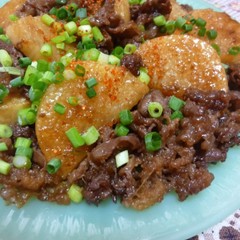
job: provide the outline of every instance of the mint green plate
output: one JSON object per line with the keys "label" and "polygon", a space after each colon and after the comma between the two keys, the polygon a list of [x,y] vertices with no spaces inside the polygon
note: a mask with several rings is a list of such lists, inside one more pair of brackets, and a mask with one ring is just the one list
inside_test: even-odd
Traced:
{"label": "mint green plate", "polygon": [[[197,234],[220,221],[240,207],[240,147],[235,147],[229,151],[226,163],[211,166],[210,170],[215,174],[215,179],[210,187],[196,195],[189,197],[185,202],[179,202],[176,195],[172,193],[167,195],[162,203],[157,204],[149,209],[139,212],[125,208],[119,204],[115,204],[110,201],[104,203],[97,207],[92,205],[82,204],[72,204],[69,206],[61,206],[36,200],[31,201],[21,209],[11,206],[5,206],[4,202],[0,199],[0,240],[105,240],[126,240],[130,239],[139,240],[182,240]],[[192,4],[195,7],[205,8],[211,6],[200,0],[197,1],[183,0],[181,2]],[[0,0],[0,5],[6,1]]]}

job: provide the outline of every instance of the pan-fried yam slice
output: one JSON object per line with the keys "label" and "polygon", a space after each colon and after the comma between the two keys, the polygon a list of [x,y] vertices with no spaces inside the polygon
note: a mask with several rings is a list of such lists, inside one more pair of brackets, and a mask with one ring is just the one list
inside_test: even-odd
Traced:
{"label": "pan-fried yam slice", "polygon": [[[119,112],[124,109],[131,109],[148,91],[148,87],[130,73],[123,67],[117,67],[109,65],[104,65],[96,62],[85,61],[81,62],[77,62],[71,66],[79,64],[85,68],[86,72],[84,77],[79,77],[70,81],[66,80],[60,84],[52,85],[48,88],[41,102],[38,113],[36,125],[36,132],[40,148],[48,161],[56,157],[62,160],[62,166],[58,174],[65,178],[68,173],[72,171],[87,154],[87,147],[74,148],[66,136],[65,132],[71,128],[76,127],[80,133],[84,133],[89,127],[94,126],[98,129],[106,125],[112,125],[118,118]],[[97,95],[91,99],[87,97],[86,92],[87,89],[84,83],[86,80],[93,77],[96,78],[98,84],[94,88]],[[66,112],[62,115],[54,111],[54,107],[56,103],[60,103],[66,107]],[[68,103],[68,98],[72,96],[79,98],[79,105],[73,106]]]}
{"label": "pan-fried yam slice", "polygon": [[228,86],[225,71],[222,65],[219,57],[215,50],[210,45],[205,42],[193,37],[185,35],[173,35],[169,36],[165,36],[150,40],[140,46],[137,53],[141,55],[145,66],[146,67],[151,78],[149,87],[161,90],[163,94],[170,95],[174,94],[180,97],[182,96],[187,88],[191,87],[206,91],[213,90],[221,90],[228,91]]}
{"label": "pan-fried yam slice", "polygon": [[23,4],[24,4],[26,0],[10,0],[12,1],[8,1],[4,6],[0,8],[0,19],[1,27],[5,28],[12,23],[12,22],[9,17],[11,15],[15,14],[16,11],[21,8]]}
{"label": "pan-fried yam slice", "polygon": [[[12,24],[6,28],[6,33],[16,48],[22,52],[25,55],[29,57],[33,60],[44,59],[40,51],[40,50],[44,43],[51,43],[51,39],[57,35],[56,29],[47,26],[42,22],[40,17],[27,16],[20,19]],[[58,60],[64,54],[59,50],[52,44],[53,53],[52,56],[45,58],[45,59],[49,61]]]}
{"label": "pan-fried yam slice", "polygon": [[[217,39],[209,41],[207,37],[202,38],[208,42],[217,44],[220,48],[221,52],[221,61],[227,64],[230,63],[240,63],[240,53],[236,56],[229,55],[228,52],[229,48],[235,46],[239,46],[240,48],[240,23],[232,19],[231,18],[230,16],[225,13],[221,12],[217,12],[213,10],[209,9],[204,9],[200,10],[195,10],[192,12],[192,16],[197,19],[199,17],[205,19],[207,23],[206,28],[209,29],[215,29],[218,33]],[[197,36],[197,34],[193,32],[189,32],[189,34],[191,34],[195,36]]]}

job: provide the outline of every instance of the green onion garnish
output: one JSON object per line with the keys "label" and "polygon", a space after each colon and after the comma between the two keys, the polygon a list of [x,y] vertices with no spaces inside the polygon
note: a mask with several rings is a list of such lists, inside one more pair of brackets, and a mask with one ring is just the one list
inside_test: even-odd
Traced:
{"label": "green onion garnish", "polygon": [[185,104],[186,103],[182,100],[174,96],[173,95],[170,99],[168,104],[171,109],[175,111],[177,111],[181,109]]}
{"label": "green onion garnish", "polygon": [[32,60],[28,57],[23,57],[18,60],[20,67],[24,68],[31,64],[32,62]]}
{"label": "green onion garnish", "polygon": [[76,203],[80,203],[82,201],[83,197],[82,192],[82,188],[81,188],[77,185],[76,184],[72,184],[68,191],[68,195],[71,200],[72,201]]}
{"label": "green onion garnish", "polygon": [[121,124],[117,124],[115,128],[115,134],[118,136],[125,136],[129,133],[129,129],[125,126]]}
{"label": "green onion garnish", "polygon": [[111,54],[115,56],[120,59],[123,57],[124,53],[124,49],[122,47],[118,46],[114,48]]}
{"label": "green onion garnish", "polygon": [[240,54],[240,46],[234,46],[230,48],[229,47],[228,53],[231,55],[235,56],[239,54]]}
{"label": "green onion garnish", "polygon": [[158,16],[153,18],[153,20],[156,26],[164,26],[166,23],[166,17],[165,19],[164,15],[160,15]]}
{"label": "green onion garnish", "polygon": [[20,147],[16,148],[15,156],[24,156],[30,159],[32,158],[33,153],[33,149],[29,147],[19,146]]}
{"label": "green onion garnish", "polygon": [[46,14],[43,14],[41,17],[41,21],[48,26],[50,26],[54,21],[55,23],[54,17],[53,19],[50,15]]}
{"label": "green onion garnish", "polygon": [[72,35],[76,33],[78,29],[76,23],[73,21],[69,21],[71,22],[67,22],[64,26],[64,29],[67,31],[69,35]]}
{"label": "green onion garnish", "polygon": [[74,147],[76,148],[84,145],[85,143],[84,138],[81,136],[76,127],[73,127],[71,128],[65,132],[66,135],[73,146]]}
{"label": "green onion garnish", "polygon": [[132,44],[127,44],[124,48],[124,54],[133,54],[136,50],[137,49],[136,45]]}
{"label": "green onion garnish", "polygon": [[96,42],[100,42],[104,40],[104,36],[102,34],[100,30],[97,26],[94,26],[92,29],[93,37]]}
{"label": "green onion garnish", "polygon": [[12,130],[8,125],[4,124],[0,124],[0,138],[10,138],[12,136],[13,132]]}
{"label": "green onion garnish", "polygon": [[8,149],[7,144],[4,142],[0,142],[0,152],[5,151],[9,150]]}
{"label": "green onion garnish", "polygon": [[88,88],[86,91],[86,95],[87,95],[89,99],[90,97],[90,99],[96,96],[97,94],[94,88]]}
{"label": "green onion garnish", "polygon": [[0,49],[0,63],[1,63],[3,67],[8,67],[12,66],[13,62],[13,61],[9,53],[4,49]]}
{"label": "green onion garnish", "polygon": [[178,17],[176,20],[175,24],[177,28],[182,29],[185,24],[186,24],[187,20],[186,19],[182,17]]}
{"label": "green onion garnish", "polygon": [[68,12],[65,8],[61,8],[57,10],[56,15],[58,19],[63,20],[67,18],[68,16]]}
{"label": "green onion garnish", "polygon": [[81,58],[82,60],[86,60],[97,61],[99,57],[100,53],[100,51],[99,50],[95,48],[90,48],[92,49],[89,49],[85,51],[84,52]]}
{"label": "green onion garnish", "polygon": [[198,18],[197,20],[196,18],[195,24],[199,27],[205,27],[206,25],[206,21],[204,19],[200,18]]}
{"label": "green onion garnish", "polygon": [[7,175],[9,174],[11,168],[11,164],[8,163],[0,159],[0,174]]}
{"label": "green onion garnish", "polygon": [[85,68],[82,66],[78,64],[77,64],[74,70],[74,71],[77,76],[81,76],[81,77],[85,75]]}
{"label": "green onion garnish", "polygon": [[79,103],[79,99],[77,97],[73,96],[72,96],[68,98],[68,103],[73,106],[77,106]]}
{"label": "green onion garnish", "polygon": [[128,150],[125,150],[119,153],[115,156],[116,163],[116,167],[118,168],[128,163],[129,161],[129,155]]}
{"label": "green onion garnish", "polygon": [[36,111],[34,109],[30,108],[25,108],[27,109],[23,109],[19,110],[18,115],[18,121],[19,125],[24,126],[34,124],[36,120]]}
{"label": "green onion garnish", "polygon": [[159,118],[162,115],[163,109],[162,105],[158,102],[150,102],[148,106],[148,111],[151,117],[155,118]]}
{"label": "green onion garnish", "polygon": [[174,111],[171,115],[170,118],[171,120],[178,119],[183,119],[183,115],[181,111],[177,110],[178,111]]}
{"label": "green onion garnish", "polygon": [[120,59],[117,57],[113,55],[109,55],[108,63],[112,65],[114,65],[119,66],[120,64]]}
{"label": "green onion garnish", "polygon": [[162,142],[160,134],[156,132],[151,132],[147,134],[146,133],[144,140],[145,140],[145,144],[147,151],[151,152],[159,150],[161,148]]}
{"label": "green onion garnish", "polygon": [[18,137],[15,142],[14,146],[15,148],[22,147],[30,147],[32,143],[32,140],[30,138]]}
{"label": "green onion garnish", "polygon": [[56,103],[54,106],[54,111],[59,114],[63,115],[66,111],[66,107],[63,105],[59,103]]}
{"label": "green onion garnish", "polygon": [[85,8],[79,8],[76,12],[75,16],[81,19],[83,19],[87,17],[87,9]]}
{"label": "green onion garnish", "polygon": [[13,165],[17,168],[19,169],[22,168],[30,169],[32,165],[31,161],[28,157],[24,156],[15,156],[13,159]]}
{"label": "green onion garnish", "polygon": [[52,55],[52,46],[50,44],[46,43],[41,47],[40,52],[43,56],[48,57]]}
{"label": "green onion garnish", "polygon": [[20,77],[17,77],[10,81],[10,85],[13,87],[19,87],[23,85],[24,85],[22,77],[18,76]]}
{"label": "green onion garnish", "polygon": [[124,124],[122,125],[126,126],[132,123],[133,121],[133,117],[131,112],[129,111],[131,110],[124,109],[126,110],[122,110],[119,114],[119,116],[121,124]]}
{"label": "green onion garnish", "polygon": [[9,93],[8,87],[7,89],[3,84],[2,84],[0,84],[0,102],[1,104],[3,100]]}
{"label": "green onion garnish", "polygon": [[211,40],[213,40],[217,38],[217,31],[213,29],[209,30],[206,32],[207,37]]}
{"label": "green onion garnish", "polygon": [[98,83],[96,79],[97,78],[92,77],[87,80],[85,82],[86,87],[91,88],[97,85]]}
{"label": "green onion garnish", "polygon": [[176,28],[175,23],[175,21],[171,20],[170,20],[168,21],[167,21],[165,25],[166,29],[166,33],[169,34],[175,33],[174,32]]}
{"label": "green onion garnish", "polygon": [[61,160],[57,158],[54,158],[50,160],[47,164],[46,169],[49,174],[53,174],[55,173],[60,169],[61,165]]}
{"label": "green onion garnish", "polygon": [[207,31],[205,27],[203,27],[199,29],[198,32],[198,36],[203,37],[205,36],[206,32]]}
{"label": "green onion garnish", "polygon": [[97,129],[93,126],[89,128],[86,133],[85,132],[82,136],[85,141],[86,145],[91,145],[97,141],[100,135]]}

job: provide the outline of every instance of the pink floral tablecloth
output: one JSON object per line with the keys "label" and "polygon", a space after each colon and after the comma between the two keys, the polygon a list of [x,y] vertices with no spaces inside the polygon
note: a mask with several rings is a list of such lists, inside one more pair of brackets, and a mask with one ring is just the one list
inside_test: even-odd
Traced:
{"label": "pink floral tablecloth", "polygon": [[[234,213],[224,220],[216,225],[193,237],[188,240],[240,240],[240,209],[234,212]],[[209,3],[213,4],[227,13],[234,19],[240,22],[240,0],[204,0]],[[239,207],[240,205],[240,198],[239,200]]]}

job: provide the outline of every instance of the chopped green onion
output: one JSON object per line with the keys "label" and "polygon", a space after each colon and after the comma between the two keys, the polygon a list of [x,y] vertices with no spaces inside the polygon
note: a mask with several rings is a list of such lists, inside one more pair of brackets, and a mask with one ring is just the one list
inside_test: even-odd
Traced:
{"label": "chopped green onion", "polygon": [[62,164],[60,159],[56,158],[54,158],[50,160],[47,164],[46,169],[49,174],[54,174],[60,169],[61,165]]}
{"label": "chopped green onion", "polygon": [[48,57],[52,55],[52,46],[50,44],[46,43],[41,47],[40,52],[43,56]]}
{"label": "chopped green onion", "polygon": [[0,34],[3,34],[4,32],[3,28],[1,26],[0,28]]}
{"label": "chopped green onion", "polygon": [[81,76],[81,77],[85,75],[85,68],[82,66],[78,64],[77,64],[74,70],[74,71],[77,76]]}
{"label": "chopped green onion", "polygon": [[85,18],[80,21],[80,25],[90,25],[89,19],[87,18]]}
{"label": "chopped green onion", "polygon": [[116,163],[116,167],[118,168],[128,163],[129,161],[129,155],[128,150],[125,150],[119,153],[115,156]]}
{"label": "chopped green onion", "polygon": [[79,103],[79,99],[77,97],[73,96],[72,96],[68,98],[68,103],[73,106],[77,106]]}
{"label": "chopped green onion", "polygon": [[63,115],[66,111],[66,107],[63,105],[59,103],[56,103],[54,106],[54,111],[59,114]]}
{"label": "chopped green onion", "polygon": [[17,77],[10,81],[10,85],[13,87],[19,87],[23,85],[24,85],[22,77],[18,76],[20,77]]}
{"label": "chopped green onion", "polygon": [[220,54],[221,56],[221,50],[218,44],[214,43],[210,45],[215,49],[219,56]]}
{"label": "chopped green onion", "polygon": [[96,79],[97,78],[92,77],[87,80],[85,82],[86,87],[90,88],[96,86],[98,83]]}
{"label": "chopped green onion", "polygon": [[9,150],[8,149],[7,144],[4,142],[0,142],[0,152],[5,151]]}
{"label": "chopped green onion", "polygon": [[65,5],[67,2],[67,0],[56,0],[57,5],[58,4]]}
{"label": "chopped green onion", "polygon": [[50,9],[49,14],[51,15],[55,15],[56,17],[57,11],[58,9],[55,7],[54,7]]}
{"label": "chopped green onion", "polygon": [[57,43],[56,46],[57,50],[58,49],[64,50],[65,48],[65,43]]}
{"label": "chopped green onion", "polygon": [[65,80],[70,80],[75,79],[77,75],[76,75],[74,71],[70,69],[65,69],[63,73],[63,76]]}
{"label": "chopped green onion", "polygon": [[65,8],[61,8],[57,10],[56,15],[58,19],[63,20],[67,18],[68,16],[68,12]]}
{"label": "chopped green onion", "polygon": [[94,26],[92,29],[93,37],[96,42],[100,42],[104,40],[104,37],[100,30],[97,26]]}
{"label": "chopped green onion", "polygon": [[184,24],[183,27],[182,27],[185,33],[189,32],[193,30],[193,25],[191,24]]}
{"label": "chopped green onion", "polygon": [[86,95],[87,95],[89,99],[90,97],[90,99],[96,96],[97,94],[94,88],[88,88],[86,91]]}
{"label": "chopped green onion", "polygon": [[11,168],[11,164],[8,163],[0,159],[0,174],[7,175],[9,174]]}
{"label": "chopped green onion", "polygon": [[73,127],[71,128],[65,132],[66,135],[73,146],[74,147],[76,148],[84,145],[85,143],[84,138],[81,136],[76,127]]}
{"label": "chopped green onion", "polygon": [[97,61],[99,57],[100,53],[100,51],[99,50],[95,48],[91,48],[91,49],[86,50],[83,54],[81,58],[82,60],[86,60]]}
{"label": "chopped green onion", "polygon": [[114,65],[119,66],[120,64],[120,59],[117,57],[113,55],[109,55],[108,63],[112,65]]}
{"label": "chopped green onion", "polygon": [[171,109],[175,111],[177,111],[181,109],[185,104],[186,103],[182,100],[174,96],[171,96],[171,97],[168,104]]}
{"label": "chopped green onion", "polygon": [[37,62],[37,70],[41,72],[45,72],[48,71],[49,67],[49,63],[46,61],[42,59],[39,59]]}
{"label": "chopped green onion", "polygon": [[201,27],[203,28],[200,28],[198,32],[198,36],[203,37],[205,36],[206,32],[207,31],[205,27]]}
{"label": "chopped green onion", "polygon": [[1,63],[3,67],[8,67],[12,66],[13,62],[13,61],[9,53],[4,49],[0,49],[0,63]]}
{"label": "chopped green onion", "polygon": [[36,111],[30,108],[25,108],[27,109],[22,109],[18,111],[18,121],[19,125],[24,126],[34,124],[36,120]]}
{"label": "chopped green onion", "polygon": [[124,126],[126,126],[132,123],[133,121],[133,117],[131,112],[129,111],[131,110],[126,109],[121,111],[120,111],[119,115],[120,121]]}
{"label": "chopped green onion", "polygon": [[80,25],[77,30],[77,35],[79,36],[83,36],[90,35],[92,33],[92,29],[91,25]]}
{"label": "chopped green onion", "polygon": [[100,53],[97,61],[104,64],[108,64],[109,60],[109,55],[101,52]]}
{"label": "chopped green onion", "polygon": [[83,19],[87,17],[87,9],[85,8],[79,8],[76,12],[75,16],[81,19]]}
{"label": "chopped green onion", "polygon": [[100,135],[97,129],[93,126],[89,128],[82,136],[85,141],[86,145],[91,145],[97,141]]}
{"label": "chopped green onion", "polygon": [[0,40],[6,43],[10,43],[11,42],[9,38],[7,38],[9,37],[4,34],[0,34]]}
{"label": "chopped green onion", "polygon": [[170,118],[171,120],[178,119],[183,119],[183,115],[181,111],[177,110],[178,111],[174,111],[171,115]]}
{"label": "chopped green onion", "polygon": [[56,44],[58,44],[64,42],[66,40],[66,36],[64,35],[59,35],[51,39],[52,42]]}
{"label": "chopped green onion", "polygon": [[124,54],[133,54],[136,50],[137,49],[136,45],[132,44],[127,44],[124,48]]}
{"label": "chopped green onion", "polygon": [[125,126],[121,124],[117,124],[115,128],[115,134],[118,136],[125,136],[129,133],[129,129]]}
{"label": "chopped green onion", "polygon": [[145,144],[147,151],[151,152],[159,150],[161,148],[162,142],[160,134],[156,132],[151,132],[147,134],[146,133],[144,140],[145,140]]}
{"label": "chopped green onion", "polygon": [[19,19],[15,14],[11,14],[10,16],[9,14],[9,19],[12,21],[17,21]]}
{"label": "chopped green onion", "polygon": [[64,81],[64,77],[63,74],[58,72],[59,73],[57,73],[53,76],[52,81],[54,83],[60,83]]}
{"label": "chopped green onion", "polygon": [[156,26],[164,26],[166,23],[166,17],[165,19],[164,15],[160,15],[158,16],[153,18],[153,20]]}
{"label": "chopped green onion", "polygon": [[15,148],[22,147],[30,147],[32,143],[32,140],[29,138],[22,137],[18,137],[16,140],[15,144],[14,145]]}
{"label": "chopped green onion", "polygon": [[146,69],[142,67],[140,67],[139,73],[139,77],[138,77],[140,81],[146,84],[149,84],[150,80],[150,76],[148,74],[147,69]]}
{"label": "chopped green onion", "polygon": [[21,168],[30,169],[32,164],[30,159],[28,157],[24,156],[15,156],[13,159],[13,164],[16,168],[21,169]]}
{"label": "chopped green onion", "polygon": [[8,125],[4,124],[0,124],[0,138],[9,138],[11,137],[13,133],[12,130]]}
{"label": "chopped green onion", "polygon": [[33,149],[29,147],[19,146],[20,147],[16,148],[15,156],[25,156],[30,159],[32,158],[33,153]]}
{"label": "chopped green onion", "polygon": [[122,47],[118,46],[114,48],[111,54],[115,56],[120,59],[123,57],[124,53],[124,49]]}
{"label": "chopped green onion", "polygon": [[175,33],[174,32],[176,28],[175,23],[175,21],[171,20],[170,20],[168,21],[167,21],[165,25],[166,29],[166,33],[169,34]]}
{"label": "chopped green onion", "polygon": [[217,38],[217,34],[218,35],[216,30],[212,29],[210,31],[209,29],[206,33],[207,37],[211,40],[213,40]]}
{"label": "chopped green onion", "polygon": [[176,20],[175,24],[177,28],[182,29],[185,24],[186,24],[187,20],[186,19],[182,17],[178,17]]}
{"label": "chopped green onion", "polygon": [[18,60],[20,67],[24,68],[28,66],[29,65],[31,65],[32,61],[29,57],[23,57]]}
{"label": "chopped green onion", "polygon": [[52,62],[50,65],[50,69],[53,73],[57,73],[58,72],[63,73],[65,68],[64,64],[61,62]]}
{"label": "chopped green onion", "polygon": [[82,188],[81,188],[77,185],[76,184],[72,184],[68,191],[68,195],[71,200],[72,201],[76,203],[80,203],[82,201],[83,197],[82,192]]}
{"label": "chopped green onion", "polygon": [[234,46],[230,48],[229,47],[228,53],[231,55],[235,56],[239,54],[240,54],[240,46]]}
{"label": "chopped green onion", "polygon": [[2,84],[0,84],[0,102],[1,104],[3,100],[7,95],[8,97],[9,91],[3,84]]}
{"label": "chopped green onion", "polygon": [[76,33],[78,29],[76,23],[73,21],[69,21],[71,22],[67,22],[64,26],[64,29],[70,34],[68,35],[72,35]]}
{"label": "chopped green onion", "polygon": [[48,26],[50,26],[54,21],[55,23],[54,17],[53,19],[50,15],[46,14],[43,14],[41,17],[41,21]]}
{"label": "chopped green onion", "polygon": [[6,72],[10,74],[11,75],[19,75],[20,77],[21,73],[21,70],[16,67],[0,67],[0,72]]}
{"label": "chopped green onion", "polygon": [[206,21],[203,19],[199,17],[200,18],[196,19],[195,24],[199,27],[205,27],[206,25]]}
{"label": "chopped green onion", "polygon": [[130,0],[128,1],[130,5],[140,4],[140,0]]}
{"label": "chopped green onion", "polygon": [[155,118],[159,118],[162,115],[163,109],[162,105],[158,102],[150,102],[148,106],[148,111],[151,117]]}

